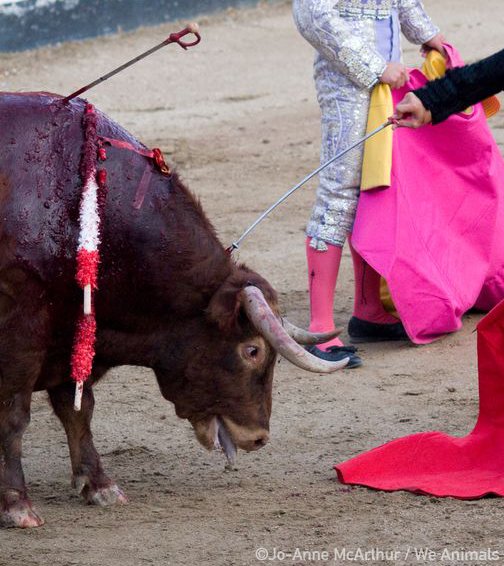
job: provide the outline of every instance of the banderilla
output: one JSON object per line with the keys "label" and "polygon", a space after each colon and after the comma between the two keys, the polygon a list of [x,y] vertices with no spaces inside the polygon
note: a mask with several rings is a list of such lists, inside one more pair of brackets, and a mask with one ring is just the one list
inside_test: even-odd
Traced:
{"label": "banderilla", "polygon": [[[176,33],[172,33],[162,42],[120,66],[101,77],[74,92],[63,99],[64,104],[65,103],[74,98],[89,90],[95,86],[105,81],[139,61],[150,55],[163,47],[172,43],[176,43],[186,50],[189,47],[197,45],[201,40],[198,24],[194,23],[190,23],[182,30]],[[194,34],[196,38],[195,40],[191,42],[183,41],[182,38],[189,34]]]}

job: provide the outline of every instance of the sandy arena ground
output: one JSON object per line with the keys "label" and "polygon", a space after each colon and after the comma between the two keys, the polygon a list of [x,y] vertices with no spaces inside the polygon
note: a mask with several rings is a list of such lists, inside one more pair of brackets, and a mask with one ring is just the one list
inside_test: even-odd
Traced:
{"label": "sandy arena ground", "polygon": [[[223,456],[202,450],[188,424],[175,418],[172,407],[162,400],[149,370],[124,367],[113,371],[97,390],[97,407],[94,420],[95,439],[105,465],[130,498],[129,506],[105,509],[85,506],[70,489],[70,466],[64,434],[42,394],[35,395],[31,427],[25,436],[25,470],[34,504],[47,521],[41,529],[0,531],[0,565],[104,566],[175,565],[255,565],[255,549],[331,551],[335,548],[399,551],[400,560],[379,563],[400,564],[409,545],[434,551],[490,548],[504,554],[504,501],[498,498],[471,502],[348,488],[337,483],[331,465],[395,437],[436,428],[461,436],[471,429],[478,411],[475,326],[480,316],[469,315],[461,332],[426,347],[388,344],[361,347],[366,366],[331,376],[310,375],[281,360],[277,368],[270,445],[253,454],[240,453],[238,471],[225,474]],[[275,199],[318,164],[319,118],[311,77],[312,50],[295,31],[288,2],[275,5],[228,12],[200,20],[204,42],[187,54],[172,46],[89,93],[89,99],[150,146],[160,146],[201,200],[226,246]],[[126,34],[0,57],[0,90],[44,90],[67,93],[157,43],[180,24],[170,24]],[[314,184],[285,203],[243,246],[239,257],[265,276],[279,290],[283,309],[294,322],[306,326],[308,318],[303,229],[313,196]],[[452,42],[469,61],[501,49],[504,14],[503,1],[427,0],[426,6]],[[344,326],[351,314],[353,290],[351,263],[347,250],[335,302],[335,320]],[[491,121],[497,139],[504,145],[504,113]],[[406,46],[407,62],[418,62],[416,47]],[[321,560],[294,561],[287,557],[283,563],[322,564]],[[434,563],[410,558],[408,564]]]}

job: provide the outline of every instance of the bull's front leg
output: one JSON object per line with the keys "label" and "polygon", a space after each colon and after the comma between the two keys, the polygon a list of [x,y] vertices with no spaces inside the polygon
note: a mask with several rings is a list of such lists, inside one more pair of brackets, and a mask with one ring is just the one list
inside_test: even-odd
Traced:
{"label": "bull's front leg", "polygon": [[75,388],[74,383],[66,383],[48,390],[51,403],[55,412],[63,424],[67,436],[72,466],[73,476],[72,484],[87,503],[103,506],[127,503],[127,498],[119,487],[104,473],[99,455],[93,443],[90,425],[94,408],[94,395],[91,387],[85,385],[83,394],[81,411],[76,412],[73,407]]}
{"label": "bull's front leg", "polygon": [[30,412],[31,392],[18,392],[8,399],[0,402],[0,527],[17,527],[26,528],[40,526],[45,522],[33,509],[27,494],[21,461],[22,451],[22,436],[30,420]]}

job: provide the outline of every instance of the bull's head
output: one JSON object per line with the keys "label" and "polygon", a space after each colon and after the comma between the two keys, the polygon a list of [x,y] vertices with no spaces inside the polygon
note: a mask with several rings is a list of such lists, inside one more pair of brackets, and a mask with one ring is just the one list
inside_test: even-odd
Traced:
{"label": "bull's head", "polygon": [[254,273],[242,268],[232,274],[213,296],[203,317],[198,317],[179,329],[178,351],[171,350],[165,363],[155,369],[163,396],[174,402],[177,415],[190,421],[201,444],[208,449],[222,448],[231,464],[234,460],[237,447],[250,451],[265,446],[269,437],[269,422],[271,411],[273,370],[278,353],[300,368],[319,373],[329,373],[344,367],[348,360],[332,363],[317,358],[306,351],[299,343],[312,344],[326,341],[338,333],[317,335],[306,332],[282,320],[278,315],[276,294],[266,281]]}

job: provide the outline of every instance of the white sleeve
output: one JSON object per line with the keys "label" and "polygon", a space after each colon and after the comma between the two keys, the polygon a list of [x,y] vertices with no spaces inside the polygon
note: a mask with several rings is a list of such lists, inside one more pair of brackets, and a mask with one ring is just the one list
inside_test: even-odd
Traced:
{"label": "white sleeve", "polygon": [[361,88],[371,89],[378,81],[387,66],[387,62],[372,45],[370,45],[360,37],[356,37],[348,23],[340,16],[335,4],[335,0],[293,0],[293,13],[295,22],[300,33],[322,56],[333,64],[335,69],[345,75],[353,82]]}
{"label": "white sleeve", "polygon": [[430,40],[440,31],[438,27],[434,25],[424,8],[421,0],[399,0],[398,4],[399,18],[402,32],[411,43],[418,44],[422,44]]}

